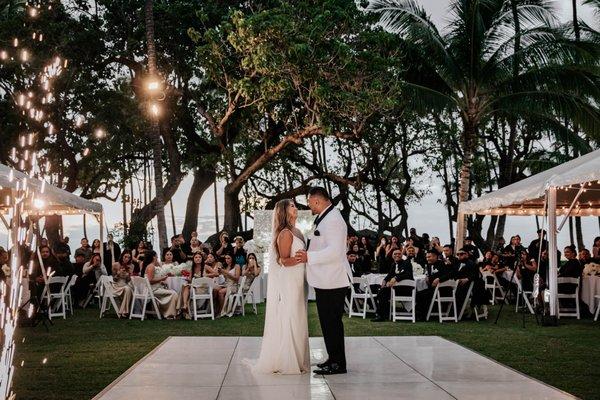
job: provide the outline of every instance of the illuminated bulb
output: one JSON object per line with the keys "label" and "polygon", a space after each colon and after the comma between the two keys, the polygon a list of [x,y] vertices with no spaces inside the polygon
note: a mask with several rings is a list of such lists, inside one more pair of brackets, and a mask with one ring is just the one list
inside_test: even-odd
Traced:
{"label": "illuminated bulb", "polygon": [[21,52],[21,59],[23,62],[27,62],[29,58],[29,54],[28,54],[27,50],[23,49]]}
{"label": "illuminated bulb", "polygon": [[34,135],[33,133],[29,133],[27,138],[27,142],[29,146],[33,145]]}
{"label": "illuminated bulb", "polygon": [[67,68],[68,62],[68,61],[69,60],[65,59],[63,64],[63,68]]}
{"label": "illuminated bulb", "polygon": [[31,102],[28,100],[25,104],[25,108],[28,109],[32,108],[31,107]]}
{"label": "illuminated bulb", "polygon": [[151,90],[155,90],[159,89],[159,82],[153,80],[148,83],[148,89]]}
{"label": "illuminated bulb", "polygon": [[34,95],[32,91],[29,91],[27,95],[29,98],[33,98]]}
{"label": "illuminated bulb", "polygon": [[3,50],[1,51],[0,52],[0,58],[1,60],[5,60],[8,58],[8,54],[7,51]]}
{"label": "illuminated bulb", "polygon": [[48,135],[53,135],[54,131],[54,128],[52,124],[50,124],[48,128]]}
{"label": "illuminated bulb", "polygon": [[38,14],[38,10],[35,8],[33,7],[29,9],[29,14],[30,16],[35,18]]}
{"label": "illuminated bulb", "polygon": [[85,156],[89,155],[90,151],[90,149],[89,148],[85,148],[83,154],[83,156]]}
{"label": "illuminated bulb", "polygon": [[46,364],[47,362],[47,358],[45,358],[42,360],[42,364]]}
{"label": "illuminated bulb", "polygon": [[37,209],[41,209],[45,207],[46,203],[43,199],[35,198],[33,202],[34,207]]}
{"label": "illuminated bulb", "polygon": [[38,41],[39,39],[40,43],[43,39],[43,33],[40,33]]}
{"label": "illuminated bulb", "polygon": [[33,40],[35,40],[37,35],[37,32],[33,32],[32,37]]}
{"label": "illuminated bulb", "polygon": [[150,107],[151,112],[155,117],[159,115],[160,111],[160,110],[159,106],[155,103],[152,103]]}
{"label": "illuminated bulb", "polygon": [[76,127],[81,127],[83,123],[83,116],[77,116],[76,119],[75,123]]}
{"label": "illuminated bulb", "polygon": [[59,66],[61,61],[60,58],[61,57],[56,57],[54,62],[54,66],[58,67]]}
{"label": "illuminated bulb", "polygon": [[99,128],[95,130],[95,137],[99,139],[104,138],[106,136],[106,132],[103,129]]}
{"label": "illuminated bulb", "polygon": [[25,96],[22,94],[20,94],[18,98],[18,105],[22,107],[23,106],[25,105]]}
{"label": "illuminated bulb", "polygon": [[19,42],[17,38],[14,38],[13,42],[13,46],[16,47],[18,47]]}

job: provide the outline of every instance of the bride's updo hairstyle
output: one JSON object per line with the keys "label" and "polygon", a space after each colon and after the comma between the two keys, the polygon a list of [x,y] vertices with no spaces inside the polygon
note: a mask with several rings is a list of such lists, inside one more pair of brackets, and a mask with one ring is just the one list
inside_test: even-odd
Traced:
{"label": "bride's updo hairstyle", "polygon": [[288,229],[296,236],[304,242],[304,239],[302,234],[299,229],[294,226],[290,213],[287,211],[290,205],[294,204],[293,199],[282,199],[276,203],[273,214],[273,245],[278,257],[280,256],[277,240],[279,235],[283,230]]}

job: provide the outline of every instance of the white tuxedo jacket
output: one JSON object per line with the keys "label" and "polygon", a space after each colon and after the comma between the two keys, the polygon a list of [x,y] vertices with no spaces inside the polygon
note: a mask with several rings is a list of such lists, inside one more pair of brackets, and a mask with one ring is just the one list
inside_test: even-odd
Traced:
{"label": "white tuxedo jacket", "polygon": [[320,234],[319,236],[313,235],[310,239],[310,246],[307,253],[308,257],[308,261],[306,265],[308,284],[319,289],[332,289],[350,286],[351,276],[352,276],[346,254],[347,226],[339,210],[335,207],[327,214],[319,224],[317,228]]}

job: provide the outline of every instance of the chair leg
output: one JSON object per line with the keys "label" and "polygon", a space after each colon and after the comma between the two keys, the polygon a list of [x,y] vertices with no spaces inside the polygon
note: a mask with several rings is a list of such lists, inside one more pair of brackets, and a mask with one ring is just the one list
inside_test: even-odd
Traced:
{"label": "chair leg", "polygon": [[436,300],[437,294],[438,292],[436,287],[434,294],[430,303],[430,304],[426,318],[427,321],[429,321],[434,304]]}
{"label": "chair leg", "polygon": [[600,313],[600,303],[596,305],[596,310],[594,318],[594,321],[597,321]]}

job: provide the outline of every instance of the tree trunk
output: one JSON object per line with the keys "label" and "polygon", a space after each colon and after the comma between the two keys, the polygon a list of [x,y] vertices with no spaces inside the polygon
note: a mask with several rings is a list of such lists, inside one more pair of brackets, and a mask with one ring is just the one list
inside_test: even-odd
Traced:
{"label": "tree trunk", "polygon": [[[160,138],[160,132],[158,122],[153,116],[150,126],[149,135],[152,145],[152,149],[154,169],[154,177],[156,192],[154,208],[157,221],[159,244],[161,251],[168,246],[164,208],[165,202],[162,179],[162,146]],[[145,7],[146,36],[147,44],[148,68],[148,73],[150,77],[156,78],[157,73],[156,62],[156,53],[154,35],[153,0],[146,0]]]}
{"label": "tree trunk", "polygon": [[585,248],[585,245],[582,232],[581,217],[577,216],[573,219],[575,219],[575,228],[576,234],[577,246],[578,250],[581,250]]}
{"label": "tree trunk", "polygon": [[[460,169],[459,178],[458,205],[468,200],[470,189],[470,175],[476,140],[476,135],[477,127],[474,121],[465,118],[463,121],[464,125],[463,140],[463,157],[462,164]],[[465,215],[459,213],[457,216],[457,246],[462,246],[465,235],[465,231],[467,224]]]}
{"label": "tree trunk", "polygon": [[224,210],[225,214],[224,217],[223,230],[231,233],[235,233],[241,230],[241,217],[239,195],[241,188],[232,188],[232,184],[228,183],[225,188],[224,193]]}
{"label": "tree trunk", "polygon": [[187,199],[185,219],[182,233],[187,242],[191,239],[191,233],[197,230],[199,210],[199,203],[204,193],[215,181],[215,170],[210,170],[197,168],[194,172],[194,179]]}

